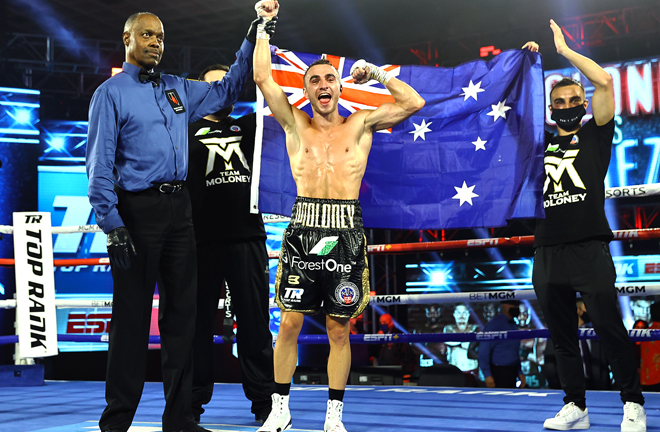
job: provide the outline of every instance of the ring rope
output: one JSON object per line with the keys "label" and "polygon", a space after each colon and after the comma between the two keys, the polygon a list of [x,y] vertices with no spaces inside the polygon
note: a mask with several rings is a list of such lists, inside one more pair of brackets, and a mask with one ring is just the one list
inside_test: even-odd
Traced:
{"label": "ring rope", "polygon": [[[371,296],[369,302],[384,305],[399,305],[455,303],[483,302],[509,300],[531,300],[536,299],[536,295],[531,286],[522,286],[517,290],[493,288],[493,290],[476,292],[457,292],[422,294],[400,294]],[[618,295],[625,296],[660,295],[660,283],[653,283],[637,285],[631,285],[624,283],[619,283],[615,285]],[[55,305],[59,308],[112,308],[112,300],[95,299],[89,300],[55,299]],[[0,300],[0,309],[16,308],[16,299]],[[277,305],[271,299],[270,309],[278,309]],[[224,302],[221,298],[218,306],[219,310],[224,307]],[[158,300],[153,300],[153,307],[158,309]]]}
{"label": "ring rope", "polygon": [[[628,186],[608,188],[605,189],[605,199],[612,199],[653,196],[660,195],[660,182],[653,184],[649,184]],[[102,230],[96,225],[79,225],[81,226],[63,227],[52,227],[52,234],[59,234],[83,232],[101,232]],[[263,219],[265,223],[288,221],[288,217],[276,215],[269,215]],[[13,226],[0,225],[0,234],[13,234]]]}
{"label": "ring rope", "polygon": [[[413,334],[409,333],[403,334],[369,334],[349,335],[350,343],[380,344],[385,343],[423,343],[428,342],[432,343],[445,342],[477,342],[493,340],[519,340],[550,337],[549,331],[545,328],[535,330],[522,330],[506,331],[459,333],[421,333]],[[95,335],[78,335],[58,334],[58,341],[73,342],[88,342],[105,343],[109,342],[109,334]],[[632,341],[647,341],[660,340],[660,329],[633,329],[628,331],[629,336]],[[298,344],[328,344],[328,335],[299,335]],[[593,328],[578,329],[578,338],[582,340],[591,339],[599,339]],[[18,335],[0,336],[0,345],[18,343]],[[160,336],[149,336],[149,344],[155,344],[160,343]],[[214,343],[219,344],[224,343],[222,336],[214,335]]]}
{"label": "ring rope", "polygon": [[[533,244],[534,235],[499,238],[476,239],[409,243],[373,245],[367,246],[367,253],[374,254],[410,253],[415,252],[429,252],[459,249],[482,248],[510,246],[528,246]],[[647,240],[660,238],[660,228],[621,230],[613,231],[614,240]],[[109,257],[97,258],[65,259],[54,260],[54,267],[85,265],[91,266],[96,265],[110,265]],[[14,265],[14,259],[0,259],[0,266],[10,267]],[[272,251],[268,253],[270,259],[278,259],[280,251]]]}

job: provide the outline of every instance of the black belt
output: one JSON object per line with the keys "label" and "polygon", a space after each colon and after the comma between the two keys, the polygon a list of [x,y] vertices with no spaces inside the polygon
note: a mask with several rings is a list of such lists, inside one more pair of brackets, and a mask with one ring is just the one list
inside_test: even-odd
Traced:
{"label": "black belt", "polygon": [[153,184],[152,188],[157,190],[161,193],[168,194],[172,194],[182,190],[183,186],[183,182],[179,181],[170,182],[158,184]]}

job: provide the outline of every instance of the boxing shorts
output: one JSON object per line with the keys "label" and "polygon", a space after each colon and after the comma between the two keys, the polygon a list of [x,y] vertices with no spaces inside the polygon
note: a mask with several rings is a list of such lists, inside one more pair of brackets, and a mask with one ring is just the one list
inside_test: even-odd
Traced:
{"label": "boxing shorts", "polygon": [[366,240],[363,227],[361,208],[358,200],[321,199],[298,197],[293,207],[290,224],[284,232],[275,285],[277,303],[281,310],[311,314],[318,313],[322,308],[327,315],[345,318],[358,317],[368,305],[370,296],[369,275],[366,252]]}

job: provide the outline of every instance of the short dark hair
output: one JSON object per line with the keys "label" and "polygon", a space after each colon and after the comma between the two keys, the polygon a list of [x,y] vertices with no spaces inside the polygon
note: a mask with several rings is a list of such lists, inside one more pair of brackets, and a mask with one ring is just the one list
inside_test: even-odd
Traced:
{"label": "short dark hair", "polygon": [[209,66],[200,73],[198,80],[200,81],[204,81],[207,73],[215,70],[219,70],[227,72],[229,72],[230,68],[229,66],[222,64],[214,64],[210,66]]}
{"label": "short dark hair", "polygon": [[334,70],[334,65],[328,60],[325,58],[320,58],[309,65],[303,77],[303,85],[304,85],[307,73],[313,66],[320,65],[328,65],[333,67]]}
{"label": "short dark hair", "polygon": [[139,16],[144,15],[151,15],[160,20],[158,16],[150,12],[138,12],[129,16],[126,21],[124,27],[124,32],[130,32],[131,29],[139,17]]}
{"label": "short dark hair", "polygon": [[552,95],[553,91],[558,88],[570,86],[575,85],[579,86],[582,90],[584,96],[586,97],[586,93],[583,84],[578,81],[572,78],[567,77],[563,77],[562,79],[553,84],[552,89],[551,87],[550,95]]}
{"label": "short dark hair", "polygon": [[499,303],[502,304],[509,304],[514,306],[518,306],[522,303],[521,302],[520,300],[508,299],[509,300],[504,300]]}

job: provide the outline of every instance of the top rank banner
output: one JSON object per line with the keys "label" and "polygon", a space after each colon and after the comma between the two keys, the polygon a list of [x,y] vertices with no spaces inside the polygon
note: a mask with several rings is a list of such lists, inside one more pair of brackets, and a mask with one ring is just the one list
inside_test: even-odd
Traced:
{"label": "top rank banner", "polygon": [[50,213],[40,212],[17,212],[13,214],[15,271],[17,302],[17,316],[19,343],[18,355],[23,358],[32,358],[58,355],[53,260],[53,252]]}

